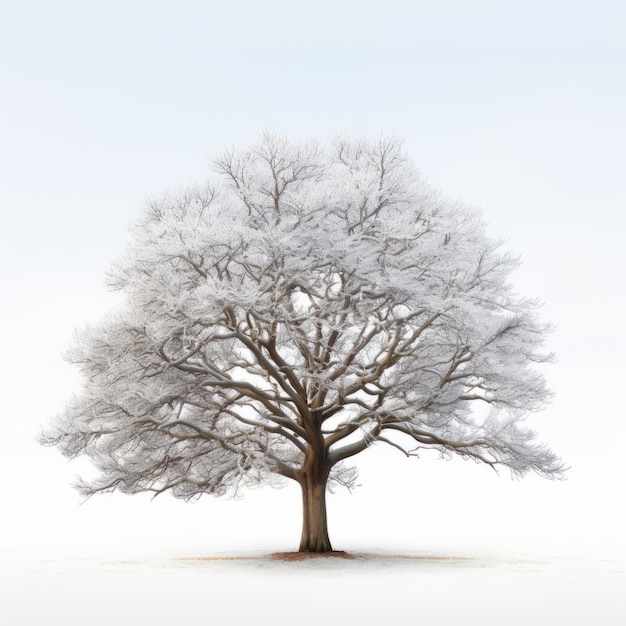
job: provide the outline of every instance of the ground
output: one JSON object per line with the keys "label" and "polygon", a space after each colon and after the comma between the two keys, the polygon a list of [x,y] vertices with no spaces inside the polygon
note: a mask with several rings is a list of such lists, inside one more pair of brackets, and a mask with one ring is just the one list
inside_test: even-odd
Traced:
{"label": "ground", "polygon": [[104,554],[76,557],[58,556],[45,558],[13,552],[1,555],[4,567],[0,572],[0,615],[3,623],[13,626],[63,626],[138,625],[158,626],[184,622],[187,626],[210,623],[228,625],[248,624],[281,626],[296,623],[300,626],[347,624],[362,626],[384,624],[457,625],[503,626],[601,623],[607,626],[626,624],[626,599],[623,592],[626,575],[625,561],[587,557],[486,555],[477,554],[352,552],[339,558],[288,553],[158,554]]}

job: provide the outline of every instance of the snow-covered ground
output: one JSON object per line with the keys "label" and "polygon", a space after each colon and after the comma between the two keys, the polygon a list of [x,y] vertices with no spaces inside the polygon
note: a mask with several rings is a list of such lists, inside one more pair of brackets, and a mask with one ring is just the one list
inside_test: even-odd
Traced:
{"label": "snow-covered ground", "polygon": [[3,623],[11,626],[32,625],[132,625],[213,624],[332,625],[425,624],[508,625],[586,624],[619,625],[626,623],[626,562],[622,560],[543,555],[471,554],[390,554],[371,552],[352,560],[334,558],[291,562],[269,561],[262,553],[182,554],[97,554],[89,556],[42,557],[8,552],[3,555],[1,586]]}

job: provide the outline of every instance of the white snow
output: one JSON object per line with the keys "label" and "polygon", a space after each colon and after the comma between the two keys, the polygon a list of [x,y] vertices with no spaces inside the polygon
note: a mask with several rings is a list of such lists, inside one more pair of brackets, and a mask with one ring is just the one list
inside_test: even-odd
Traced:
{"label": "white snow", "polygon": [[538,555],[521,556],[449,553],[388,555],[375,551],[354,560],[320,559],[285,563],[263,559],[261,553],[216,553],[217,560],[189,559],[190,554],[135,554],[123,551],[106,555],[43,558],[22,553],[4,554],[1,578],[3,623],[12,625],[84,626],[149,624],[153,626],[179,624],[333,625],[425,624],[506,625],[582,624],[623,625],[626,619],[626,560]]}

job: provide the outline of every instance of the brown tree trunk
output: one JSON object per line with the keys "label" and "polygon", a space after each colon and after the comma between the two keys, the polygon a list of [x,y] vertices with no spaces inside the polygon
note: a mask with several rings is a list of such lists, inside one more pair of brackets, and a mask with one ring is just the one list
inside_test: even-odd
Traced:
{"label": "brown tree trunk", "polygon": [[327,482],[330,468],[320,459],[316,459],[315,455],[311,455],[304,465],[299,481],[302,489],[303,505],[303,525],[299,552],[327,552],[332,550],[327,527],[326,494]]}

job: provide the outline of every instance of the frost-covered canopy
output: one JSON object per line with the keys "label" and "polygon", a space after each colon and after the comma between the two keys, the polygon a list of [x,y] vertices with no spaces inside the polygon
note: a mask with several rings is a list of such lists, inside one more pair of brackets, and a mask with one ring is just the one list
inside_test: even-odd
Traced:
{"label": "frost-covered canopy", "polygon": [[232,492],[238,485],[271,481],[279,475],[296,478],[312,449],[333,469],[331,479],[350,485],[354,474],[340,462],[376,442],[386,442],[408,452],[428,448],[510,468],[517,475],[532,470],[548,476],[560,473],[560,463],[523,425],[524,414],[541,408],[548,394],[542,377],[532,366],[549,358],[540,350],[546,327],[537,320],[534,302],[516,296],[507,280],[517,261],[487,237],[478,212],[435,192],[423,181],[394,138],[371,142],[341,138],[324,147],[312,142],[292,142],[268,135],[250,149],[228,151],[215,161],[217,176],[207,184],[168,194],[150,203],[134,226],[132,244],[110,274],[110,284],[124,293],[124,305],[101,324],[82,331],[70,356],[85,374],[84,386],[46,437],[70,456],[89,454],[101,476],[83,489],[87,492],[117,489],[128,492],[169,490],[178,497]]}

